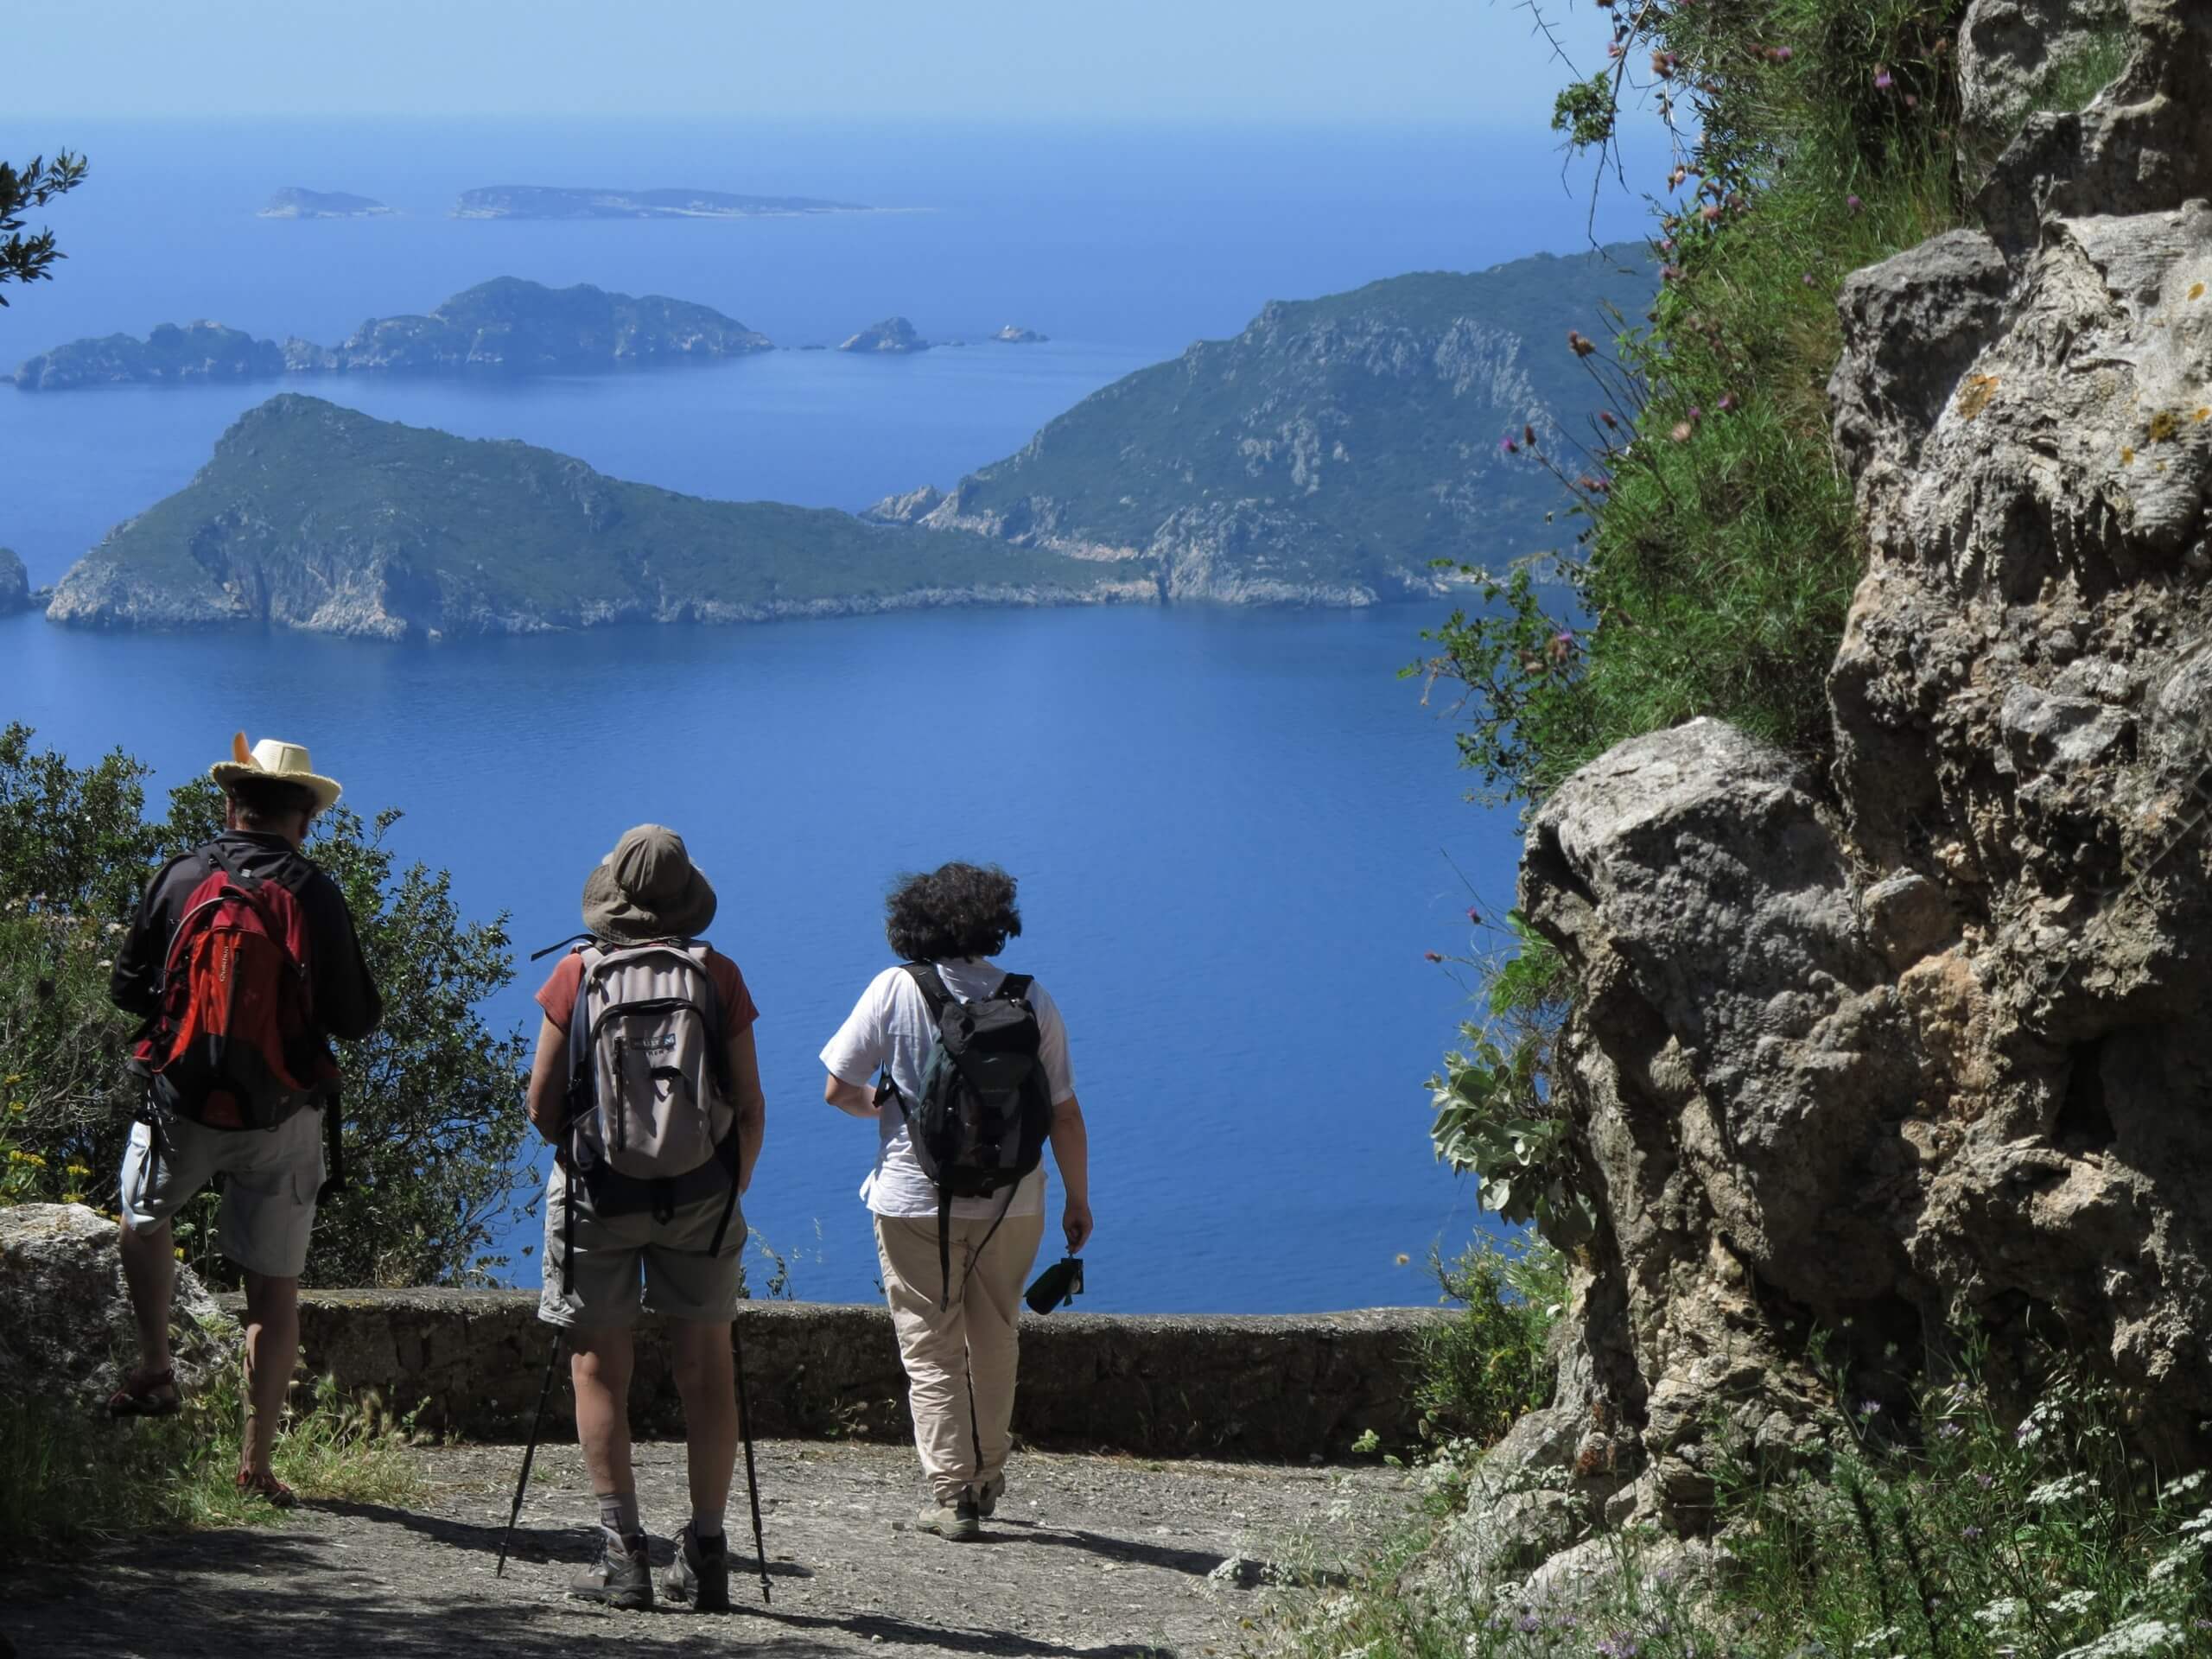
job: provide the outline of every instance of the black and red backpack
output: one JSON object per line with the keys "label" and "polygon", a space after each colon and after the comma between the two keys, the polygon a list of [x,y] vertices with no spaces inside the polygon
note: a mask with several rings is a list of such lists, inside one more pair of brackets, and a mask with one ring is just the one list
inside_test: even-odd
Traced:
{"label": "black and red backpack", "polygon": [[218,842],[205,849],[212,868],[188,895],[172,937],[162,978],[160,1007],[134,1051],[134,1066],[149,1077],[156,1099],[170,1111],[211,1128],[264,1130],[334,1095],[339,1075],[314,1019],[308,919],[298,895],[280,881],[249,875]]}

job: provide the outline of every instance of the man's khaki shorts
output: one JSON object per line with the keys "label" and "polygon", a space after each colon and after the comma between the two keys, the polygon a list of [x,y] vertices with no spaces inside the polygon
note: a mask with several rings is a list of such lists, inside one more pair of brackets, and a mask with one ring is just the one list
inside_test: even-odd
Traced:
{"label": "man's khaki shorts", "polygon": [[245,1270],[273,1278],[298,1278],[305,1266],[318,1192],[324,1177],[322,1109],[300,1109],[273,1129],[219,1129],[166,1114],[162,1118],[157,1150],[153,1129],[143,1121],[134,1125],[120,1172],[120,1210],[125,1222],[135,1232],[147,1233],[169,1220],[219,1174],[225,1177],[217,1243],[223,1255]]}
{"label": "man's khaki shorts", "polygon": [[642,1308],[673,1319],[719,1323],[734,1319],[738,1305],[742,1249],[747,1233],[741,1208],[733,1206],[719,1255],[706,1254],[729,1200],[726,1192],[679,1208],[666,1223],[657,1222],[649,1211],[603,1218],[594,1214],[582,1192],[575,1218],[570,1290],[562,1294],[569,1191],[566,1173],[556,1164],[548,1185],[545,1205],[540,1320],[564,1328],[594,1329],[632,1325]]}

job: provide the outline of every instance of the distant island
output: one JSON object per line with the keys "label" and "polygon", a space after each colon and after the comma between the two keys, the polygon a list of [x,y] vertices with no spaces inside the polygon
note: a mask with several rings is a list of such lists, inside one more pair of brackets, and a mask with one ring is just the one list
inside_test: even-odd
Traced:
{"label": "distant island", "polygon": [[213,322],[158,326],[143,341],[125,334],[77,340],[24,361],[11,376],[16,387],[32,391],[55,391],[124,384],[174,384],[274,378],[289,374],[372,372],[533,374],[586,372],[675,360],[709,360],[772,350],[769,339],[710,308],[657,296],[634,297],[583,284],[558,289],[508,276],[478,285],[450,298],[429,314],[369,320],[335,347],[292,338],[281,345]]}
{"label": "distant island", "polygon": [[392,215],[393,210],[380,201],[364,196],[339,192],[321,192],[291,186],[276,192],[257,215],[263,218],[289,219],[359,218]]}
{"label": "distant island", "polygon": [[241,416],[190,485],[113,531],[59,583],[46,613],[52,621],[92,628],[279,627],[397,640],[543,632],[629,622],[728,622],[950,605],[1092,603],[1157,597],[1145,574],[982,537],[870,525],[847,513],[774,504],[709,501],[602,475],[579,461],[519,442],[475,441],[378,420],[315,398],[285,392]]}
{"label": "distant island", "polygon": [[1646,248],[1624,245],[1573,257],[1536,256],[1475,273],[1420,272],[1313,301],[1270,302],[1236,339],[1206,342],[1097,391],[1045,426],[1019,453],[965,477],[949,493],[928,486],[876,504],[867,517],[981,535],[1087,557],[1128,562],[1154,573],[1165,598],[1236,602],[1357,605],[1438,592],[1437,560],[1490,563],[1566,543],[1574,529],[1554,520],[1564,495],[1554,477],[1525,454],[1502,453],[1500,439],[1532,428],[1544,448],[1576,470],[1599,466],[1563,440],[1597,441],[1587,417],[1600,399],[1566,341],[1570,328],[1604,339],[1614,332],[1606,309],[1640,315],[1657,283]]}
{"label": "distant island", "polygon": [[842,341],[837,348],[841,352],[890,354],[912,353],[931,349],[931,342],[919,336],[911,321],[903,316],[893,316],[859,332]]}
{"label": "distant island", "polygon": [[874,211],[859,204],[802,197],[769,196],[687,189],[617,190],[532,186],[502,186],[466,190],[450,212],[453,218],[485,219],[555,219],[739,218]]}
{"label": "distant island", "polygon": [[1022,326],[1008,323],[988,337],[991,340],[1007,343],[1044,343],[1049,340],[1049,336]]}

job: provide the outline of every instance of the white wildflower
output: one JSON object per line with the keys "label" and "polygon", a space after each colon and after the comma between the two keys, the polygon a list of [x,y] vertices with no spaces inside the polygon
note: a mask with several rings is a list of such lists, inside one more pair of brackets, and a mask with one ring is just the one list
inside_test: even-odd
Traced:
{"label": "white wildflower", "polygon": [[2020,1599],[2007,1597],[1999,1599],[1975,1611],[1972,1617],[1986,1628],[1994,1630],[2018,1622],[2026,1611],[2025,1605]]}
{"label": "white wildflower", "polygon": [[2162,1583],[2195,1562],[2205,1547],[2203,1541],[2196,1540],[2185,1542],[2162,1558],[2152,1566],[2148,1576],[2151,1583]]}
{"label": "white wildflower", "polygon": [[2086,1496],[2098,1488],[2100,1483],[2094,1479],[2075,1472],[2046,1483],[2031,1491],[2026,1501],[2033,1508],[2069,1502]]}
{"label": "white wildflower", "polygon": [[2178,1625],[2158,1618],[2138,1618],[2085,1644],[2064,1651],[2058,1659],[2129,1659],[2162,1652],[2179,1643],[2183,1633]]}
{"label": "white wildflower", "polygon": [[2212,1505],[2209,1505],[2190,1520],[2183,1523],[2179,1530],[2183,1537],[2203,1541],[2212,1533]]}
{"label": "white wildflower", "polygon": [[1898,1627],[1892,1626],[1885,1628],[1859,1640],[1853,1646],[1856,1652],[1872,1653],[1886,1649],[1891,1643],[1903,1639],[1903,1631]]}
{"label": "white wildflower", "polygon": [[2199,1470],[2167,1484],[2163,1490],[2162,1497],[2168,1500],[2180,1497],[2196,1491],[2204,1484],[2207,1478],[2206,1472]]}
{"label": "white wildflower", "polygon": [[2056,1596],[2049,1605],[2052,1612],[2063,1618],[2075,1617],[2090,1610],[2097,1600],[2095,1592],[2084,1588],[2078,1588]]}

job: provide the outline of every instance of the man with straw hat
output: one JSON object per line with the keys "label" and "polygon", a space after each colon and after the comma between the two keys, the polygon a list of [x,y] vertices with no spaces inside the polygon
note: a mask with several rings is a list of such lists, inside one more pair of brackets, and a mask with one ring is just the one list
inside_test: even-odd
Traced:
{"label": "man with straw hat", "polygon": [[543,1014],[527,1098],[531,1123],[557,1150],[547,1186],[540,1319],[563,1330],[569,1344],[578,1436],[599,1503],[598,1557],[570,1580],[570,1596],[629,1609],[652,1606],[653,1589],[631,1459],[626,1402],[632,1361],[632,1328],[642,1306],[671,1320],[673,1370],[685,1420],[691,1512],[663,1589],[702,1612],[729,1610],[724,1519],[740,1432],[731,1344],[746,1229],[736,1200],[748,1185],[761,1147],[766,1115],[752,1030],[758,1013],[736,964],[699,938],[715,917],[716,893],[674,830],[652,823],[631,829],[587,877],[581,902],[586,933],[537,995]]}
{"label": "man with straw hat", "polygon": [[230,758],[210,770],[226,797],[226,828],[216,838],[167,862],[147,887],[111,972],[111,1001],[144,1020],[130,1063],[147,1081],[146,1103],[122,1163],[120,1254],[138,1331],[139,1363],[109,1402],[116,1416],[167,1415],[181,1408],[168,1344],[175,1259],[171,1218],[219,1173],[225,1177],[218,1240],[222,1253],[241,1268],[245,1286],[248,1421],[238,1488],[283,1509],[296,1500],[271,1468],[271,1449],[297,1352],[296,1292],[327,1173],[322,1153],[326,1126],[334,1141],[339,1071],[330,1040],[365,1038],[378,1023],[383,1008],[341,889],[302,851],[314,818],[340,798],[339,783],[314,771],[307,747],[270,738],[249,747],[239,733]]}

